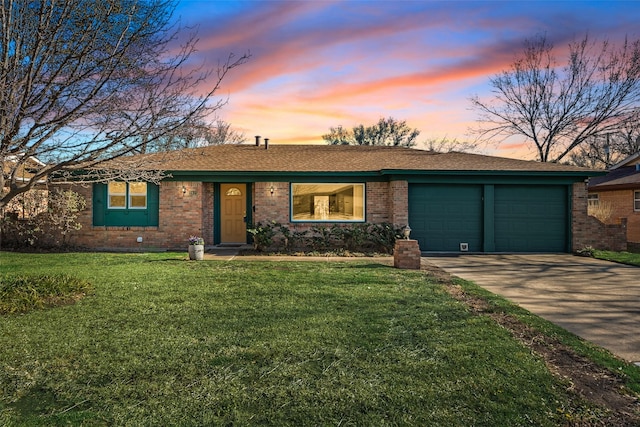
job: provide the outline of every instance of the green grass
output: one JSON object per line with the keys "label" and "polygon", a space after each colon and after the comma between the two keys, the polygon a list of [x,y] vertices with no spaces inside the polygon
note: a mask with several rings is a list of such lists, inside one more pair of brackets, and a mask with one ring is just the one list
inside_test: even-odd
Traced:
{"label": "green grass", "polygon": [[607,350],[581,338],[561,327],[536,315],[498,295],[492,293],[474,283],[457,278],[453,282],[462,287],[466,294],[483,299],[488,305],[487,312],[502,313],[508,314],[514,317],[524,324],[529,326],[545,335],[554,339],[574,350],[578,354],[584,356],[598,365],[607,369],[613,374],[622,378],[629,389],[636,393],[640,393],[640,369],[635,365],[628,363],[617,357]]}
{"label": "green grass", "polygon": [[91,286],[87,281],[66,275],[7,275],[0,277],[0,315],[26,312],[35,309],[69,304],[91,292]]}
{"label": "green grass", "polygon": [[594,253],[595,258],[636,266],[640,266],[640,253],[621,252],[605,251],[596,250]]}
{"label": "green grass", "polygon": [[0,317],[0,425],[18,426],[51,425],[339,425],[554,426],[595,413],[585,406],[576,405],[562,383],[550,374],[543,362],[486,316],[476,316],[421,272],[399,270],[363,261],[339,263],[210,261],[186,262],[184,254],[28,254],[0,253],[0,266],[5,274],[68,274],[94,284],[94,293],[73,305]]}

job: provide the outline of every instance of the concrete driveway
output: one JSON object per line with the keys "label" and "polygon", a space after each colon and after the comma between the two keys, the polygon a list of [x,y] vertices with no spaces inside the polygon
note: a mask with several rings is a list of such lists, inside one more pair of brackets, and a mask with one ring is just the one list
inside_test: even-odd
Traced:
{"label": "concrete driveway", "polygon": [[566,254],[524,254],[520,255],[489,255],[429,256],[424,259],[454,275],[473,282],[568,330],[585,339],[601,346],[627,361],[636,363],[640,362],[640,268]]}

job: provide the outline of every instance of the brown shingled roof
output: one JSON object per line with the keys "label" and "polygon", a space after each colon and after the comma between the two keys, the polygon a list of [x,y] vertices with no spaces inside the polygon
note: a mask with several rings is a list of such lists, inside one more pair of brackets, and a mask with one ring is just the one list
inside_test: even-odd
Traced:
{"label": "brown shingled roof", "polygon": [[628,166],[611,170],[606,176],[591,178],[589,181],[589,190],[592,191],[613,190],[622,189],[636,189],[640,188],[640,172],[633,166]]}
{"label": "brown shingled roof", "polygon": [[573,166],[512,159],[458,152],[444,153],[398,147],[374,146],[291,145],[275,145],[271,144],[267,150],[264,146],[246,145],[222,145],[182,150],[175,152],[137,156],[136,163],[140,164],[142,159],[149,169],[160,169],[168,171],[235,172],[372,172],[386,170],[430,171],[500,171],[555,172],[582,172],[588,175],[592,170]]}

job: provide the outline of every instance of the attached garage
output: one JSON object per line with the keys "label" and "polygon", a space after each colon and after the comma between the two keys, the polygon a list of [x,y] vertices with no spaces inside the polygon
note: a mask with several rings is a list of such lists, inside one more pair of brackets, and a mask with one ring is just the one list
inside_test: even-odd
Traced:
{"label": "attached garage", "polygon": [[482,202],[483,186],[477,185],[413,184],[409,186],[409,223],[412,229],[411,237],[418,240],[421,250],[426,251],[460,251],[460,243],[467,243],[470,251],[483,251],[483,206]]}
{"label": "attached garage", "polygon": [[569,250],[570,186],[566,185],[488,184],[438,184],[417,183],[409,185],[409,223],[412,229],[411,237],[418,240],[422,251],[458,252],[462,250],[473,252],[565,252]]}
{"label": "attached garage", "polygon": [[495,251],[500,252],[566,252],[568,243],[568,216],[567,186],[505,185],[498,185],[494,187],[495,193],[494,223],[495,235]]}

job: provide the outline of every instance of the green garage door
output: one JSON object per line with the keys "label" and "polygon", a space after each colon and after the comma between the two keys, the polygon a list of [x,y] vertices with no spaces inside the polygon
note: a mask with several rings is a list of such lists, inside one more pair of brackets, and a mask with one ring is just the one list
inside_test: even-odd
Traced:
{"label": "green garage door", "polygon": [[460,243],[468,243],[468,251],[482,251],[482,185],[454,185],[410,184],[409,189],[409,224],[412,229],[411,238],[418,240],[421,250],[426,251],[460,251]]}
{"label": "green garage door", "polygon": [[494,224],[495,230],[495,250],[499,252],[565,252],[567,248],[567,220],[568,216],[567,199],[567,186],[505,185],[495,185],[495,192]]}

